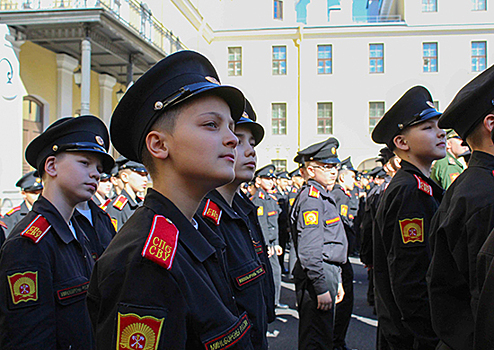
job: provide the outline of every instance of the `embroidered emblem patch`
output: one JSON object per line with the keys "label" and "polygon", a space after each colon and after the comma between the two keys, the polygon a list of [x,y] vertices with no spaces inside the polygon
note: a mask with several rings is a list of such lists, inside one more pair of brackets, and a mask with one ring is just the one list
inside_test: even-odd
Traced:
{"label": "embroidered emblem patch", "polygon": [[257,215],[259,216],[263,216],[264,214],[263,210],[263,206],[259,206],[257,209]]}
{"label": "embroidered emblem patch", "polygon": [[48,231],[52,227],[48,222],[40,213],[26,228],[20,235],[31,239],[34,243],[38,243]]}
{"label": "embroidered emblem patch", "polygon": [[169,270],[172,266],[178,243],[178,239],[179,231],[171,221],[163,216],[159,215],[155,215],[154,218],[150,233],[144,247],[141,255],[146,258],[164,267]]}
{"label": "embroidered emblem patch", "polygon": [[204,343],[205,349],[208,350],[216,350],[225,349],[232,346],[240,340],[247,332],[251,326],[247,314],[244,313],[242,317],[229,329],[224,333]]}
{"label": "embroidered emblem patch", "polygon": [[277,214],[277,213],[276,209],[275,211],[272,211],[268,212],[268,216],[272,216]]}
{"label": "embroidered emblem patch", "polygon": [[261,276],[265,274],[265,270],[262,266],[258,266],[258,267],[251,271],[243,275],[236,277],[236,281],[239,286],[242,286],[248,283],[257,279]]}
{"label": "embroidered emblem patch", "polygon": [[348,214],[348,206],[346,205],[341,205],[340,210],[340,215],[345,216],[345,218]]}
{"label": "embroidered emblem patch", "polygon": [[118,220],[114,218],[111,218],[111,221],[114,227],[115,231],[117,231],[118,224]]}
{"label": "embroidered emblem patch", "polygon": [[303,213],[304,218],[304,222],[306,226],[311,225],[318,225],[318,211],[308,211]]}
{"label": "embroidered emblem patch", "polygon": [[339,216],[335,217],[336,218],[326,220],[325,223],[328,225],[336,223],[340,221],[341,220]]}
{"label": "embroidered emblem patch", "polygon": [[460,174],[457,172],[455,173],[453,173],[449,175],[450,177],[451,182],[454,182],[456,179]]}
{"label": "embroidered emblem patch", "polygon": [[60,290],[57,291],[58,299],[62,300],[79,295],[84,294],[86,293],[89,287],[89,281],[84,283],[76,286],[70,287]]}
{"label": "embroidered emblem patch", "polygon": [[423,218],[415,218],[413,219],[409,219],[399,220],[400,227],[401,229],[402,239],[405,244],[409,243],[418,242],[424,242],[423,227]]}
{"label": "embroidered emblem patch", "polygon": [[17,304],[21,302],[34,301],[38,301],[38,294],[37,271],[33,272],[31,271],[27,271],[23,273],[16,273],[10,276],[8,276],[8,280],[10,288],[13,303]]}
{"label": "embroidered emblem patch", "polygon": [[204,218],[205,217],[211,219],[215,224],[217,226],[219,225],[222,213],[222,211],[219,207],[218,205],[217,205],[209,199],[208,199],[202,214]]}
{"label": "embroidered emblem patch", "polygon": [[160,319],[150,316],[141,317],[133,313],[125,314],[118,313],[117,334],[117,340],[116,349],[127,349],[134,350],[138,349],[149,350],[157,350],[164,320],[164,318]]}
{"label": "embroidered emblem patch", "polygon": [[319,190],[318,190],[313,186],[311,185],[310,189],[309,194],[310,197],[319,198],[320,194]]}
{"label": "embroidered emblem patch", "polygon": [[119,195],[116,199],[114,203],[113,202],[113,206],[119,210],[122,210],[127,202],[128,202],[128,200],[125,196],[121,195]]}
{"label": "embroidered emblem patch", "polygon": [[433,196],[433,192],[432,188],[428,183],[423,180],[418,176],[414,174],[414,176],[416,179],[418,183],[418,189],[426,193],[431,196]]}

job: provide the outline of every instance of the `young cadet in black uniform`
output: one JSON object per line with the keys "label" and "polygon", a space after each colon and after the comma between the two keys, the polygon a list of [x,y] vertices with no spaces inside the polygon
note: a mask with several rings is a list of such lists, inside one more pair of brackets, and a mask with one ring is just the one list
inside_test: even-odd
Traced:
{"label": "young cadet in black uniform", "polygon": [[148,190],[143,204],[125,224],[96,263],[91,279],[87,300],[97,344],[100,349],[144,348],[151,349],[252,349],[250,334],[251,324],[246,314],[238,311],[228,280],[228,267],[225,261],[225,244],[222,238],[213,232],[196,212],[203,197],[213,189],[233,181],[235,174],[234,169],[236,138],[233,132],[234,124],[242,115],[244,108],[244,95],[236,88],[219,85],[216,71],[207,58],[196,52],[183,50],[170,55],[160,61],[133,84],[120,101],[111,118],[110,131],[113,144],[118,152],[132,161],[142,162],[150,172],[154,188]]}
{"label": "young cadet in black uniform", "polygon": [[433,326],[441,341],[441,349],[471,349],[473,345],[474,319],[480,291],[476,272],[477,255],[494,225],[494,145],[490,136],[494,126],[494,67],[490,67],[462,88],[444,112],[439,122],[440,127],[454,129],[462,139],[466,141],[472,150],[468,168],[460,174],[448,189],[431,226],[432,259],[428,274],[429,288]]}
{"label": "young cadet in black uniform", "polygon": [[92,198],[95,204],[103,210],[105,210],[112,201],[109,197],[112,189],[112,184],[110,180],[111,177],[112,176],[106,173],[101,173],[100,180],[97,191]]}
{"label": "young cadet in black uniform", "polygon": [[137,194],[145,191],[147,186],[147,177],[148,173],[143,164],[130,160],[124,157],[119,157],[116,162],[119,168],[118,175],[124,186],[119,195],[115,197],[107,207],[106,211],[110,216],[116,231],[120,230],[123,225],[132,215],[138,207],[142,205],[142,201]]}
{"label": "young cadet in black uniform", "polygon": [[[434,107],[429,91],[421,86],[415,86],[408,90],[386,113],[373,130],[372,139],[377,143],[385,143],[401,160],[401,168],[392,179],[385,191],[377,211],[373,233],[374,255],[374,277],[376,296],[376,307],[380,331],[391,349],[434,349],[438,340],[432,328],[426,279],[426,273],[430,262],[429,233],[430,222],[442,199],[443,189],[429,178],[432,162],[445,156],[446,139],[444,130],[440,129],[437,124],[440,114]],[[380,348],[387,348],[381,342]]]}
{"label": "young cadet in black uniform", "polygon": [[289,240],[289,211],[288,194],[289,192],[288,187],[290,178],[287,171],[282,171],[276,174],[275,187],[273,193],[277,199],[279,207],[278,226],[278,230],[279,244],[282,250],[282,254],[278,256],[279,263],[281,267],[282,274],[286,274],[288,272],[284,265],[284,257],[285,253],[286,245]]}
{"label": "young cadet in black uniform", "polygon": [[333,349],[334,304],[342,300],[344,294],[341,282],[341,265],[347,261],[347,255],[348,243],[342,222],[333,197],[326,188],[335,184],[337,173],[337,166],[340,162],[337,156],[336,150],[339,144],[335,137],[313,145],[298,153],[294,160],[298,163],[304,165],[301,171],[307,180],[296,199],[290,215],[291,221],[291,231],[298,258],[293,271],[296,289],[299,319],[298,349]]}
{"label": "young cadet in black uniform", "polygon": [[[235,180],[208,193],[199,206],[197,213],[203,217],[211,229],[219,234],[224,240],[226,244],[226,256],[233,293],[240,312],[246,312],[252,324],[251,338],[254,349],[268,349],[268,343],[266,338],[268,319],[268,307],[274,311],[274,292],[271,266],[267,261],[264,239],[256,232],[251,231],[247,222],[249,218],[243,213],[232,207],[235,199],[239,200],[238,193],[240,184],[253,179],[257,160],[255,148],[264,136],[263,126],[246,117],[254,115],[253,109],[247,100],[245,113],[235,125],[235,134],[239,141],[236,149]],[[262,251],[258,256],[256,249],[259,245]],[[265,259],[260,259],[263,254]]]}
{"label": "young cadet in black uniform", "polygon": [[16,226],[0,250],[0,348],[4,350],[11,349],[94,349],[94,340],[85,301],[85,297],[94,261],[87,248],[89,243],[73,216],[74,209],[77,203],[89,200],[96,191],[100,173],[111,169],[114,160],[107,152],[109,145],[108,132],[104,123],[94,116],[83,116],[76,118],[63,118],[56,121],[29,144],[26,150],[26,161],[37,170],[44,182],[43,193],[34,204],[31,211]]}
{"label": "young cadet in black uniform", "polygon": [[32,208],[32,206],[39,196],[43,188],[42,181],[40,177],[34,175],[36,171],[31,171],[22,176],[16,183],[16,187],[21,188],[21,194],[25,200],[18,206],[14,207],[4,215],[3,220],[7,226],[5,233],[8,236],[17,223],[25,217]]}
{"label": "young cadet in black uniform", "polygon": [[278,219],[280,209],[275,196],[270,193],[274,187],[275,175],[275,165],[269,164],[257,170],[255,174],[257,191],[252,198],[252,202],[257,208],[257,215],[265,241],[267,245],[269,260],[272,266],[275,290],[275,305],[279,308],[288,308],[288,305],[280,303],[281,285],[281,268],[278,257],[284,252],[279,244],[279,232]]}

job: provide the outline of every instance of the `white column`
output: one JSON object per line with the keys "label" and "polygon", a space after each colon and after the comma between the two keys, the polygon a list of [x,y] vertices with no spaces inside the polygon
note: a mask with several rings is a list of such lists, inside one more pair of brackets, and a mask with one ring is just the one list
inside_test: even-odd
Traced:
{"label": "white column", "polygon": [[91,42],[87,39],[83,39],[81,45],[81,69],[82,73],[81,88],[81,115],[88,115],[90,112],[90,89],[91,59]]}
{"label": "white column", "polygon": [[57,70],[57,119],[64,117],[73,115],[73,106],[72,102],[73,74],[79,63],[76,59],[66,54],[56,54]]}
{"label": "white column", "polygon": [[117,81],[113,76],[106,74],[100,74],[99,77],[100,94],[99,99],[99,117],[105,122],[108,127],[110,123],[109,123],[112,112],[113,88]]}

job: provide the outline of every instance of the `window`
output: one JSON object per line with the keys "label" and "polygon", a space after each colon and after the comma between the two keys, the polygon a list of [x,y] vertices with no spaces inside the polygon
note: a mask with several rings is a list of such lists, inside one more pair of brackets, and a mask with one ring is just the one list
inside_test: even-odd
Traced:
{"label": "window", "polygon": [[370,44],[370,73],[383,73],[384,71],[384,55],[383,44]]}
{"label": "window", "polygon": [[[40,101],[35,98],[31,96],[25,96],[23,100],[23,149],[25,149],[29,143],[43,132],[43,105]],[[26,173],[32,170],[30,166],[27,162],[23,156],[23,173]]]}
{"label": "window", "polygon": [[486,0],[472,0],[472,10],[477,11],[486,11]]}
{"label": "window", "polygon": [[281,0],[274,0],[274,7],[273,18],[276,19],[283,20],[283,1]]}
{"label": "window", "polygon": [[272,69],[273,75],[286,75],[286,46],[273,46],[272,61]]}
{"label": "window", "polygon": [[272,106],[272,134],[275,135],[286,135],[286,103],[273,103]]}
{"label": "window", "polygon": [[274,159],[271,161],[274,166],[275,166],[275,171],[276,173],[280,172],[288,170],[287,169],[287,160],[285,159]]}
{"label": "window", "polygon": [[317,60],[318,66],[318,74],[331,74],[332,72],[332,45],[318,45],[318,62]]}
{"label": "window", "polygon": [[385,103],[383,102],[369,102],[369,130],[371,133],[378,122],[382,117],[384,114]]}
{"label": "window", "polygon": [[325,103],[317,103],[317,134],[333,134],[332,121],[333,114],[332,107],[332,102],[327,102]]}
{"label": "window", "polygon": [[438,71],[437,60],[437,43],[423,43],[423,72],[436,72]]}
{"label": "window", "polygon": [[241,76],[242,74],[242,48],[240,47],[229,47],[228,50],[228,75],[231,76]]}
{"label": "window", "polygon": [[486,66],[486,42],[484,41],[481,41],[477,42],[472,42],[472,72],[479,72],[485,70]]}
{"label": "window", "polygon": [[422,12],[437,12],[437,0],[422,0]]}

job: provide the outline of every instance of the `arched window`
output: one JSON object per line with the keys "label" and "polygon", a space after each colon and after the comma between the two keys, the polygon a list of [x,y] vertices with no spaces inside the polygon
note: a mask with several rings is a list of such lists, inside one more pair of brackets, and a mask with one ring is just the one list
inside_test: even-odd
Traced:
{"label": "arched window", "polygon": [[[23,149],[25,150],[28,144],[43,131],[43,104],[39,100],[32,96],[25,96],[23,100]],[[23,155],[23,174],[30,171],[31,169],[29,165],[24,158],[24,152]]]}

